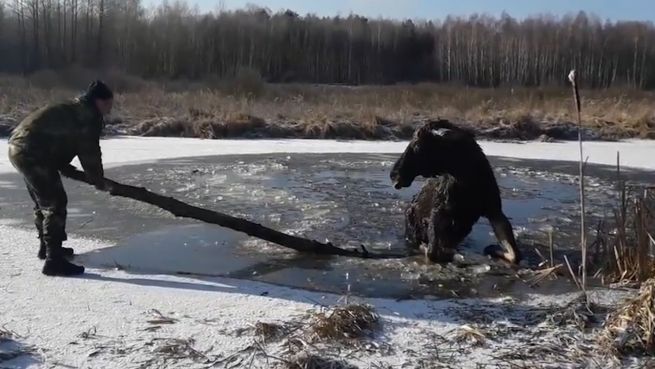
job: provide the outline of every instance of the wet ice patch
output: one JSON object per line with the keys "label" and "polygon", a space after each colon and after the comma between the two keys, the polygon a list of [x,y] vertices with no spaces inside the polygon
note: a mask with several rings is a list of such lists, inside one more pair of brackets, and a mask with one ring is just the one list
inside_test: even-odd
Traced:
{"label": "wet ice patch", "polygon": [[18,188],[18,187],[15,183],[7,181],[0,181],[0,189],[14,189]]}
{"label": "wet ice patch", "polygon": [[[426,264],[421,255],[401,260],[359,260],[302,255],[263,241],[242,236],[226,239],[220,232],[231,232],[218,227],[177,218],[160,209],[130,200],[107,197],[85,187],[71,192],[71,202],[80,213],[71,213],[71,232],[116,240],[125,253],[113,249],[94,254],[94,263],[111,267],[115,261],[136,271],[157,269],[161,273],[225,274],[299,287],[340,293],[344,273],[350,273],[352,293],[397,297],[429,295],[437,296],[466,295],[472,289],[494,293],[493,285],[511,289],[498,265],[491,263],[491,272],[477,273],[467,268],[488,263],[481,253],[485,247],[496,242],[487,220],[482,218],[457,250],[465,260],[454,268]],[[404,210],[423,183],[419,178],[411,188],[397,191],[391,186],[388,172],[397,155],[375,154],[315,154],[311,155],[265,155],[174,160],[112,169],[110,176],[121,182],[143,186],[153,191],[169,195],[197,206],[213,209],[269,226],[275,229],[348,248],[365,247],[372,251],[407,253],[404,237]],[[578,187],[575,177],[517,167],[497,166],[496,171],[505,210],[513,225],[520,246],[526,253],[529,265],[537,265],[535,249],[548,250],[549,235],[553,233],[558,252],[573,252],[578,246]],[[588,189],[589,224],[593,228],[596,219],[608,210],[607,202],[615,191],[603,181],[588,178],[590,182],[599,184]],[[23,217],[24,225],[31,227],[31,208],[26,201],[16,202],[13,190],[7,192],[8,208]],[[401,272],[408,276],[423,275],[419,278],[401,278]],[[158,255],[171,254],[173,258]]]}
{"label": "wet ice patch", "polygon": [[[423,183],[419,178],[411,188],[399,192],[392,188],[388,177],[389,169],[395,159],[394,155],[269,155],[244,158],[206,158],[194,161],[164,163],[154,171],[125,170],[132,180],[155,190],[186,189],[174,195],[180,199],[264,224],[288,233],[329,242],[348,248],[358,248],[362,245],[373,251],[407,252],[404,237],[404,209]],[[437,265],[425,263],[421,255],[400,261],[329,258],[298,254],[260,240],[245,237],[232,239],[227,249],[223,238],[220,247],[209,241],[204,243],[189,232],[198,232],[197,228],[169,227],[148,235],[147,241],[130,239],[123,241],[136,252],[139,247],[159,248],[176,256],[180,262],[176,270],[188,273],[224,274],[305,288],[311,288],[340,293],[344,273],[351,275],[351,292],[390,296],[419,295],[466,294],[471,290],[480,290],[480,279],[489,279],[490,286],[504,283],[493,278],[488,267],[498,272],[498,266],[489,262],[482,254],[483,248],[496,242],[487,220],[482,218],[458,250],[463,257],[459,265]],[[529,251],[546,244],[550,230],[558,236],[558,244],[566,246],[565,238],[576,232],[577,185],[574,177],[510,167],[498,167],[497,172],[506,212],[511,219],[521,247]],[[605,201],[605,185],[590,189],[589,209],[600,209],[598,199]],[[172,260],[157,260],[166,269],[175,267]],[[215,236],[202,229],[199,238]],[[142,258],[148,269],[155,263]],[[176,247],[186,252],[175,253]]]}
{"label": "wet ice patch", "polygon": [[19,225],[23,223],[24,222],[20,219],[12,218],[0,218],[0,225]]}

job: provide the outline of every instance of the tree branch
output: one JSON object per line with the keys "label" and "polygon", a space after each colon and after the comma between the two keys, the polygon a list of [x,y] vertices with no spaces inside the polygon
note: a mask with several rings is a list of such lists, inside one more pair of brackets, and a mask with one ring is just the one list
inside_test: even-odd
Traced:
{"label": "tree branch", "polygon": [[[128,198],[153,205],[169,212],[178,217],[189,218],[224,227],[301,252],[322,255],[335,255],[358,258],[384,259],[405,257],[405,254],[381,254],[371,253],[362,245],[360,250],[352,249],[345,249],[335,246],[330,243],[324,243],[283,233],[250,221],[214,211],[193,206],[170,197],[166,197],[149,191],[145,188],[122,184],[105,178],[105,184],[110,195]],[[61,171],[62,175],[68,178],[88,184],[92,184],[83,172],[72,166]]]}

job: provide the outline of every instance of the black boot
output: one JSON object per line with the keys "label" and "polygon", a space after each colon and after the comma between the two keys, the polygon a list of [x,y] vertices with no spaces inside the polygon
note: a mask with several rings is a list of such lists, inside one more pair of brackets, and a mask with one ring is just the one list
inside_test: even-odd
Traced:
{"label": "black boot", "polygon": [[[38,253],[38,258],[42,260],[46,260],[46,253],[47,255],[45,241],[44,243],[41,239],[40,246]],[[74,256],[74,249],[66,247],[61,247],[61,253],[63,257],[70,257]]]}
{"label": "black boot", "polygon": [[49,276],[75,276],[83,274],[85,270],[84,266],[79,266],[71,263],[62,257],[55,259],[46,259],[42,271],[43,274]]}
{"label": "black boot", "polygon": [[73,276],[83,274],[85,270],[84,266],[79,266],[71,263],[65,259],[62,251],[61,242],[53,244],[46,245],[46,257],[42,272],[44,275],[51,276]]}
{"label": "black boot", "polygon": [[[37,255],[40,260],[46,260],[46,245],[44,240],[43,227],[43,222],[44,218],[41,211],[37,208],[35,208],[34,219],[36,228],[37,228],[40,245],[39,250]],[[71,248],[62,247],[61,250],[63,257],[72,257],[74,254],[74,250]],[[67,237],[66,233],[64,232],[62,241],[66,241]]]}

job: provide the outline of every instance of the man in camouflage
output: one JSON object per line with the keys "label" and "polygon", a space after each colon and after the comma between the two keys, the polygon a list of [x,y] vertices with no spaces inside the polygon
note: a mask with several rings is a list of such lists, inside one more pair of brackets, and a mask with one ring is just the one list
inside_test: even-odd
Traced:
{"label": "man in camouflage", "polygon": [[74,250],[61,246],[67,238],[65,227],[67,208],[67,196],[62,184],[60,172],[68,169],[72,160],[77,156],[89,180],[100,190],[106,190],[99,141],[103,127],[103,116],[110,112],[113,104],[113,93],[102,81],[92,82],[84,95],[72,101],[47,106],[32,113],[15,128],[9,140],[9,158],[14,167],[23,175],[29,194],[34,202],[35,223],[40,241],[38,257],[45,261],[42,273],[51,276],[70,276],[84,273],[84,267],[72,264],[65,258],[73,256]]}

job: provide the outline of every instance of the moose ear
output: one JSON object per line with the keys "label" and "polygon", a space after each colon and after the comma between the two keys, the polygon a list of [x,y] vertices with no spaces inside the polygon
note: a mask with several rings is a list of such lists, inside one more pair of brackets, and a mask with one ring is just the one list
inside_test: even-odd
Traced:
{"label": "moose ear", "polygon": [[438,129],[432,129],[431,132],[432,135],[435,136],[443,137],[447,135],[452,130],[445,128],[440,128]]}

